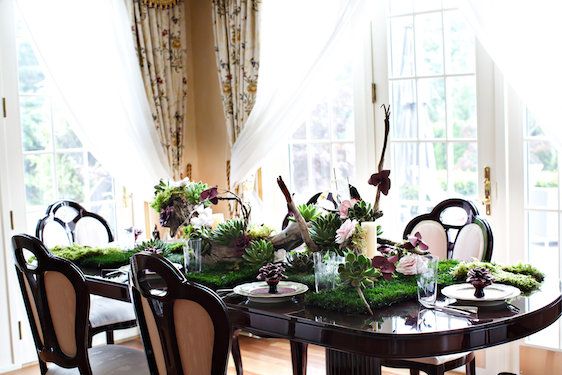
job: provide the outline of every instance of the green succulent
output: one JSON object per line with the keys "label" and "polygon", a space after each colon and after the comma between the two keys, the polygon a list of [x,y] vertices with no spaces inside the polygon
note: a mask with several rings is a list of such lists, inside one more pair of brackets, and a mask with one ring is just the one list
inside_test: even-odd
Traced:
{"label": "green succulent", "polygon": [[369,221],[374,221],[383,215],[380,211],[375,212],[371,204],[363,200],[356,203],[351,207],[349,208],[348,213],[348,217],[352,220],[356,220],[360,222]]}
{"label": "green succulent", "polygon": [[186,186],[185,191],[186,197],[189,203],[194,204],[194,205],[200,203],[200,199],[201,193],[209,188],[210,187],[206,184],[202,182],[192,182],[187,185]]}
{"label": "green succulent", "polygon": [[314,264],[312,254],[308,251],[300,251],[294,250],[288,253],[287,262],[288,268],[292,271],[296,273],[307,273],[313,271]]}
{"label": "green succulent", "polygon": [[373,315],[371,308],[363,293],[363,288],[372,287],[374,286],[374,282],[381,276],[381,272],[377,269],[372,267],[371,262],[367,257],[361,254],[356,254],[353,252],[348,252],[345,257],[345,263],[339,265],[338,270],[340,280],[354,288],[363,302],[370,314]]}
{"label": "green succulent", "polygon": [[[312,204],[302,204],[298,206],[298,210],[301,215],[306,222],[309,222],[315,219],[320,215],[320,211],[316,205]],[[291,221],[295,221],[294,217],[293,216],[289,216],[289,220]]]}
{"label": "green succulent", "polygon": [[260,239],[264,239],[269,237],[273,231],[274,230],[270,227],[264,224],[260,225],[250,225],[248,229],[248,236],[253,240]]}
{"label": "green succulent", "polygon": [[265,264],[273,261],[274,257],[274,248],[271,242],[267,240],[261,239],[257,240],[251,241],[249,246],[245,250],[245,252],[242,257],[248,264],[255,266],[261,266]]}
{"label": "green succulent", "polygon": [[317,216],[314,220],[311,221],[311,226],[309,230],[310,235],[315,244],[319,246],[322,251],[334,251],[341,255],[341,251],[338,245],[335,241],[336,231],[340,227],[342,222],[338,215],[331,213],[327,213],[329,214]]}
{"label": "green succulent", "polygon": [[244,235],[245,229],[245,224],[243,220],[237,219],[231,219],[219,224],[211,233],[210,238],[212,241],[224,246],[230,246],[237,239]]}
{"label": "green succulent", "polygon": [[149,249],[156,249],[160,250],[164,252],[168,250],[168,245],[163,241],[159,239],[151,239],[142,242],[136,246],[133,250],[137,252],[145,251]]}

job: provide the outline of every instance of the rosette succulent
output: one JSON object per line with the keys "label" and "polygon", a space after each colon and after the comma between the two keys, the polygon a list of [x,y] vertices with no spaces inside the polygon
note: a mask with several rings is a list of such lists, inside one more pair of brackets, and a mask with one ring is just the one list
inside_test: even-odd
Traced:
{"label": "rosette succulent", "polygon": [[277,294],[277,284],[283,279],[288,277],[284,274],[285,268],[282,263],[269,263],[259,268],[259,273],[257,277],[258,280],[264,280],[269,286],[269,293],[273,294]]}
{"label": "rosette succulent", "polygon": [[474,286],[475,290],[474,296],[477,298],[484,298],[484,288],[492,284],[495,280],[491,273],[487,268],[474,268],[468,271],[467,277],[466,281]]}

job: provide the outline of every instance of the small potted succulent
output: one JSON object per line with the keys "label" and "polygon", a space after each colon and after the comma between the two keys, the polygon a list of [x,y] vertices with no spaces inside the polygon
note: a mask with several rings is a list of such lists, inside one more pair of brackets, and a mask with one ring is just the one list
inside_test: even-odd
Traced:
{"label": "small potted succulent", "polygon": [[474,286],[475,290],[474,296],[477,298],[484,298],[484,288],[490,285],[495,281],[494,278],[489,270],[483,267],[478,267],[480,268],[475,268],[468,271],[467,277],[466,281]]}
{"label": "small potted succulent", "polygon": [[281,279],[288,278],[284,275],[285,267],[280,263],[268,263],[260,268],[258,273],[257,279],[266,281],[269,287],[269,294],[277,294],[278,292],[277,287]]}

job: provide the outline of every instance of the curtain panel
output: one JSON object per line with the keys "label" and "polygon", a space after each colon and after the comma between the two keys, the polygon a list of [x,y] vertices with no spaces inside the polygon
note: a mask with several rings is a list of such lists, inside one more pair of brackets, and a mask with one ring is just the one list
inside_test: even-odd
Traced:
{"label": "curtain panel", "polygon": [[136,49],[146,92],[155,128],[162,146],[165,152],[169,166],[174,178],[178,179],[183,170],[182,162],[186,104],[187,96],[187,81],[185,69],[186,55],[184,6],[183,0],[179,0],[175,6],[167,8],[152,7],[142,0],[127,0],[127,4],[130,14]]}
{"label": "curtain panel", "polygon": [[247,119],[255,103],[257,88],[260,49],[259,36],[260,0],[213,0],[212,17],[214,30],[215,48],[223,107],[229,139],[231,144],[235,142]]}

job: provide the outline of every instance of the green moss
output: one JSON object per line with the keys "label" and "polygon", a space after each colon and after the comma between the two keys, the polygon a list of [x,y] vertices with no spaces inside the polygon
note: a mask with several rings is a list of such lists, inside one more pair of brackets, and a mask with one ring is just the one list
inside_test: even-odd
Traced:
{"label": "green moss", "polygon": [[203,272],[197,273],[187,273],[187,279],[207,286],[214,289],[221,288],[230,288],[242,283],[257,281],[256,279],[258,272],[258,268],[244,265],[238,268],[234,265],[229,263],[219,263],[211,267],[206,268]]}
{"label": "green moss", "polygon": [[544,280],[545,275],[535,267],[529,264],[518,263],[514,265],[501,267],[504,271],[509,272],[516,274],[521,274],[531,276],[536,280],[540,282]]}
{"label": "green moss", "polygon": [[119,248],[99,248],[83,246],[75,244],[67,247],[61,247],[57,246],[50,251],[57,256],[71,261],[82,267],[91,268],[116,268],[128,264],[130,258],[135,252],[129,250],[125,251]]}

